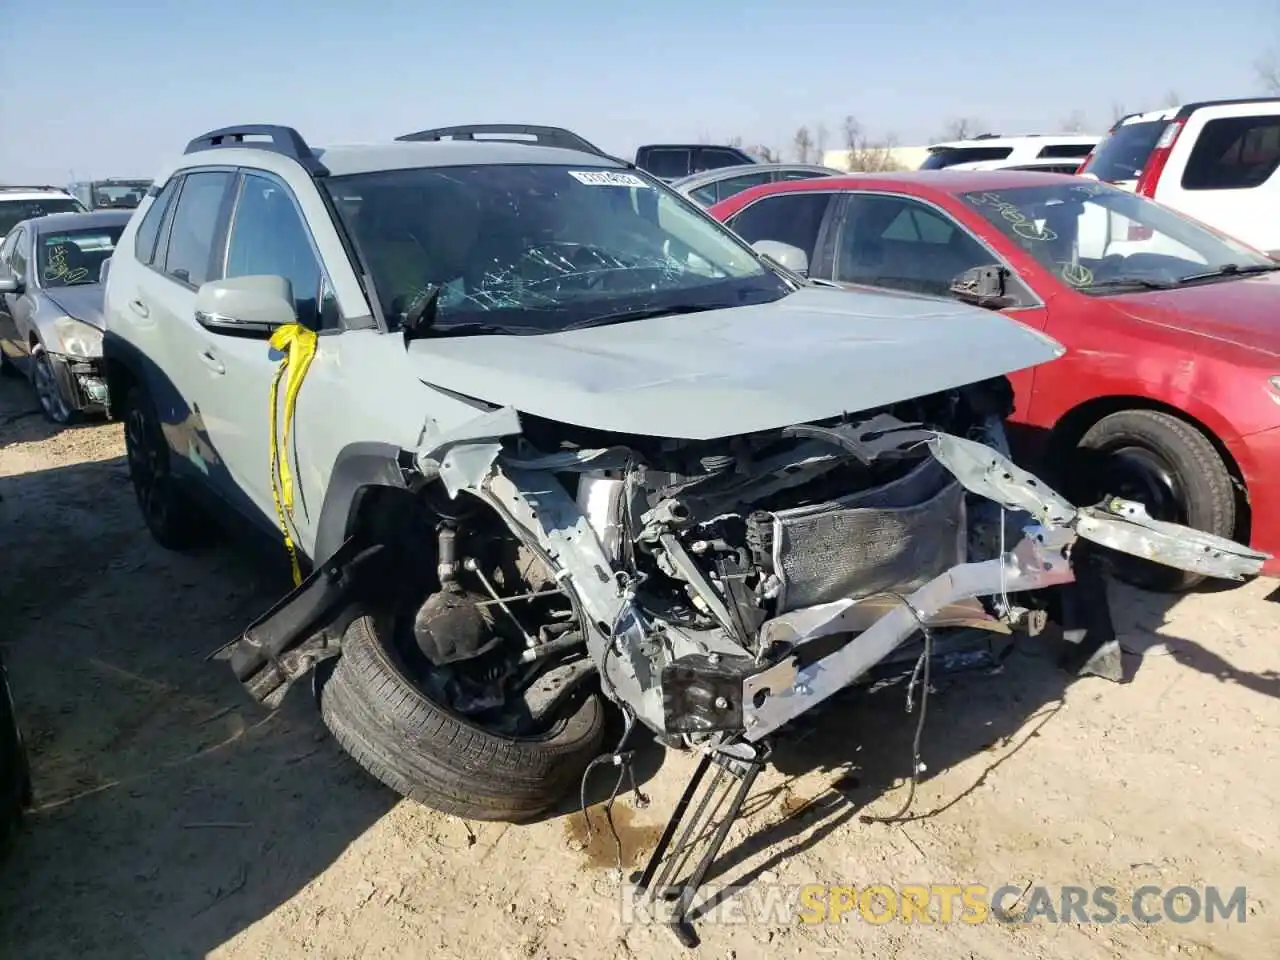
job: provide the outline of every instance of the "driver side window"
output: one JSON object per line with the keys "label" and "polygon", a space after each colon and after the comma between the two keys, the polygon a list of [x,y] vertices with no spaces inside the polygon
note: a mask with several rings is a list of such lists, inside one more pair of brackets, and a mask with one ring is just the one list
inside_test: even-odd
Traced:
{"label": "driver side window", "polygon": [[998,259],[944,213],[916,200],[897,196],[855,195],[850,198],[845,218],[837,242],[836,281],[948,297],[951,283],[961,274],[972,268],[997,263]]}
{"label": "driver side window", "polygon": [[225,273],[226,278],[262,275],[284,276],[290,282],[298,321],[311,329],[320,329],[322,314],[327,322],[332,316],[333,298],[311,240],[310,233],[296,207],[292,196],[284,185],[270,177],[246,174],[243,178],[229,237]]}

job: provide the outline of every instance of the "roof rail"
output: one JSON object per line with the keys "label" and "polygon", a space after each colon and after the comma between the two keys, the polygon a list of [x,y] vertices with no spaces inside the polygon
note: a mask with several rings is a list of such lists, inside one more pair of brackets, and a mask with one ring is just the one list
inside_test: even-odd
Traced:
{"label": "roof rail", "polygon": [[190,141],[183,153],[188,154],[212,149],[246,147],[274,152],[297,161],[313,176],[327,176],[328,172],[300,134],[292,127],[267,124],[247,124],[210,131]]}
{"label": "roof rail", "polygon": [[0,191],[19,192],[42,191],[49,191],[61,193],[68,193],[65,187],[43,184],[39,185],[31,184],[0,184]]}
{"label": "roof rail", "polygon": [[610,159],[615,159],[593,144],[573,132],[563,128],[523,124],[472,124],[422,130],[397,137],[396,141],[439,141],[444,139],[465,140],[475,140],[479,134],[487,139],[547,146],[584,152]]}
{"label": "roof rail", "polygon": [[1189,102],[1180,106],[1177,116],[1184,119],[1188,117],[1198,109],[1216,106],[1231,106],[1270,103],[1275,103],[1280,98],[1275,95],[1267,96],[1198,101]]}

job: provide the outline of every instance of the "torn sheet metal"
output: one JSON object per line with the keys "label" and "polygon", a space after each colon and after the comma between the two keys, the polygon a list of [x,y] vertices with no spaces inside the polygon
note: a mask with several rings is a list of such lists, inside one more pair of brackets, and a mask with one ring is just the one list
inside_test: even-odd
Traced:
{"label": "torn sheet metal", "polygon": [[1228,539],[1152,518],[1141,503],[1114,498],[1096,506],[1080,508],[1074,527],[1079,536],[1114,550],[1194,573],[1237,581],[1259,575],[1269,556]]}
{"label": "torn sheet metal", "polygon": [[1005,455],[985,444],[944,433],[936,433],[929,443],[932,453],[969,491],[1010,509],[1027,512],[1040,523],[1061,526],[1068,525],[1076,516],[1076,507],[1034,475],[1018,467]]}
{"label": "torn sheet metal", "polygon": [[517,411],[509,406],[480,414],[453,429],[428,437],[415,456],[415,465],[426,477],[439,476],[451,498],[456,496],[459,490],[479,487],[501,450],[503,438],[520,434],[523,429]]}

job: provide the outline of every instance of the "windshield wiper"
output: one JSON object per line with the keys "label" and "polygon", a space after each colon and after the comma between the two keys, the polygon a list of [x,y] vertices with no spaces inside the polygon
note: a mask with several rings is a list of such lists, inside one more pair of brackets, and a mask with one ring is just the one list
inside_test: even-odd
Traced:
{"label": "windshield wiper", "polygon": [[686,314],[728,308],[735,305],[724,303],[713,303],[709,304],[678,304],[661,307],[651,307],[594,316],[567,325],[561,330],[572,330],[635,321],[669,315]]}
{"label": "windshield wiper", "polygon": [[1123,290],[1165,290],[1172,289],[1177,286],[1177,282],[1134,277],[1121,277],[1093,283],[1079,289],[1083,292],[1092,292],[1104,290],[1112,291]]}
{"label": "windshield wiper", "polygon": [[1181,284],[1227,277],[1232,277],[1255,274],[1280,270],[1280,263],[1268,264],[1241,265],[1234,263],[1229,263],[1215,269],[1182,277],[1178,279],[1177,283]]}

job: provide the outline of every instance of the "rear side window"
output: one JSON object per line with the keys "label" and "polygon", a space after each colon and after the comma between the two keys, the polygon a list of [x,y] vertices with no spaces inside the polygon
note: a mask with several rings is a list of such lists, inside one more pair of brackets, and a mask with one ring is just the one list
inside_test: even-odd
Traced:
{"label": "rear side window", "polygon": [[156,197],[142,221],[135,236],[134,257],[141,263],[151,266],[153,262],[161,226],[168,208],[176,191],[178,180],[175,178],[170,180]]}
{"label": "rear side window", "polygon": [[1003,160],[1012,154],[1012,147],[985,146],[979,147],[945,148],[932,150],[919,169],[924,170],[936,170],[962,163]]}
{"label": "rear side window", "polygon": [[755,186],[770,182],[772,178],[771,173],[767,172],[746,174],[721,180],[715,186],[718,200],[723,200],[745,190]]}
{"label": "rear side window", "polygon": [[1056,159],[1076,158],[1083,159],[1088,155],[1093,147],[1087,143],[1071,144],[1060,143],[1046,145],[1037,153],[1037,158]]}
{"label": "rear side window", "polygon": [[752,203],[729,220],[727,225],[750,244],[763,240],[771,240],[791,245],[804,251],[811,264],[814,260],[821,226],[831,200],[830,194],[802,192],[769,196]]}
{"label": "rear side window", "polygon": [[672,178],[689,175],[690,171],[691,158],[689,149],[655,149],[647,152],[644,156],[641,166],[656,177],[663,178]]}
{"label": "rear side window", "polygon": [[213,245],[224,200],[234,175],[224,171],[204,171],[189,174],[185,177],[172,221],[164,269],[166,274],[179,281],[198,287],[210,278]]}
{"label": "rear side window", "polygon": [[1100,143],[1083,172],[1092,174],[1104,182],[1122,182],[1135,180],[1140,177],[1149,157],[1167,125],[1168,121],[1161,119],[1123,124]]}
{"label": "rear side window", "polygon": [[1215,119],[1206,123],[1189,156],[1181,184],[1186,190],[1249,189],[1265,183],[1275,172],[1280,162],[1280,116],[1250,116]]}

